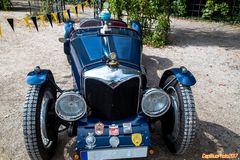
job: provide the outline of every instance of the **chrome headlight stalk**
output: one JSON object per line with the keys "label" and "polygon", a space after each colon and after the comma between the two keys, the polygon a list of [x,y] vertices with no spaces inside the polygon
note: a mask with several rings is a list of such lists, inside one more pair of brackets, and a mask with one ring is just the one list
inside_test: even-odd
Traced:
{"label": "chrome headlight stalk", "polygon": [[147,89],[144,94],[142,100],[141,105],[143,113],[150,117],[154,117],[153,118],[162,116],[165,112],[166,113],[170,106],[171,102],[171,100],[168,94],[163,90],[159,88],[160,89],[154,88],[150,88],[152,89]]}
{"label": "chrome headlight stalk", "polygon": [[75,121],[81,118],[86,114],[87,110],[87,105],[84,99],[80,94],[73,92],[64,92],[64,93],[60,95],[60,96],[57,100],[55,106],[55,111],[58,116],[59,117],[64,120],[70,122]]}

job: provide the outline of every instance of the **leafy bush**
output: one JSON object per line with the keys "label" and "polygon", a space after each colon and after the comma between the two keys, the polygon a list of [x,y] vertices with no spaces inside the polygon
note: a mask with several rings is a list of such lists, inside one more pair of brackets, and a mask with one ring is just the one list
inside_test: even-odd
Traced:
{"label": "leafy bush", "polygon": [[178,16],[185,16],[186,15],[186,11],[187,5],[186,4],[186,0],[174,0],[172,4],[172,7],[171,7],[173,15]]}
{"label": "leafy bush", "polygon": [[229,12],[229,7],[227,3],[225,2],[218,3],[217,0],[208,0],[203,10],[203,14],[202,17],[206,19],[215,20],[222,20],[226,19]]}
{"label": "leafy bush", "polygon": [[11,6],[11,1],[9,0],[0,0],[0,10],[8,10]]}
{"label": "leafy bush", "polygon": [[170,12],[171,4],[170,0],[133,0],[129,1],[125,0],[109,0],[110,4],[110,8],[111,12],[115,15],[115,17],[119,19],[123,18],[123,13],[128,15],[127,16],[127,21],[134,20],[136,20],[140,22],[142,26],[143,30],[143,40],[144,44],[146,44],[151,45],[155,47],[159,47],[167,43],[167,37],[170,26],[169,14]]}
{"label": "leafy bush", "polygon": [[42,0],[42,4],[41,7],[40,12],[45,15],[51,13],[52,12],[52,8],[51,5],[52,7],[52,2],[48,0]]}

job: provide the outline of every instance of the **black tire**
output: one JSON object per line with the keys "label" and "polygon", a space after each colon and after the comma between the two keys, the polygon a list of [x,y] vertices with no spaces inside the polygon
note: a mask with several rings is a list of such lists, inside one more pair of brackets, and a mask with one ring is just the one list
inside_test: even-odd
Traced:
{"label": "black tire", "polygon": [[[51,158],[54,154],[56,148],[58,136],[58,126],[54,109],[54,106],[56,98],[56,91],[47,84],[46,83],[43,85],[35,85],[31,86],[27,93],[27,94],[24,106],[23,115],[23,132],[25,145],[30,159],[46,160]],[[45,119],[45,136],[46,134],[49,141],[45,140],[49,143],[43,144],[43,134],[42,129],[41,117],[42,116],[41,112],[44,113],[41,106],[46,106],[45,114],[46,118],[42,118]],[[45,98],[46,94],[49,98],[47,102]]]}
{"label": "black tire", "polygon": [[[172,101],[171,107],[169,109],[162,119],[162,128],[164,139],[168,148],[172,153],[177,154],[182,154],[186,153],[189,148],[192,144],[195,137],[197,124],[197,115],[195,109],[195,105],[193,95],[190,87],[186,87],[181,84],[176,80],[170,84],[165,90],[170,96]],[[163,86],[164,86],[170,82],[175,76],[172,75],[167,78]]]}

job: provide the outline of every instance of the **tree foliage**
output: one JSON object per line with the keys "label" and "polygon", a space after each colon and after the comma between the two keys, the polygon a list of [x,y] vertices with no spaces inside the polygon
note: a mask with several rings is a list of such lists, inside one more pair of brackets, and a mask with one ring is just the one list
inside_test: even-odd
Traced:
{"label": "tree foliage", "polygon": [[171,5],[170,0],[109,0],[110,4],[110,8],[111,12],[115,15],[115,17],[119,19],[123,19],[126,14],[128,23],[131,20],[136,20],[140,22],[143,28],[143,33],[144,43],[147,44],[151,45],[155,47],[159,47],[165,44],[166,44],[167,40],[168,33],[170,28],[170,21],[169,16]]}
{"label": "tree foliage", "polygon": [[203,14],[202,17],[206,19],[212,19],[217,20],[226,19],[229,12],[229,7],[227,3],[225,2],[219,2],[216,0],[208,0],[203,10]]}
{"label": "tree foliage", "polygon": [[11,1],[9,0],[0,0],[0,10],[8,10],[9,9],[11,5]]}
{"label": "tree foliage", "polygon": [[173,15],[178,16],[185,16],[186,14],[186,9],[187,7],[186,0],[174,0],[172,4],[172,7],[171,7]]}

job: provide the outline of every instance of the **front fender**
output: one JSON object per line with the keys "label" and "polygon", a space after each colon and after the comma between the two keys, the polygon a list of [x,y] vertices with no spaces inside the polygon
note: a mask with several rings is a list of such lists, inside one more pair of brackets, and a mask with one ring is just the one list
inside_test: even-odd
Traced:
{"label": "front fender", "polygon": [[164,72],[160,81],[159,87],[160,86],[162,88],[165,81],[169,76],[174,75],[175,75],[176,78],[178,82],[185,86],[193,86],[196,82],[196,80],[192,73],[185,68],[186,67],[182,67],[180,68],[175,68],[168,70]]}
{"label": "front fender", "polygon": [[44,83],[47,79],[48,76],[52,76],[52,74],[50,70],[40,69],[42,70],[38,73],[34,71],[28,73],[27,77],[26,78],[26,83],[30,85],[40,85]]}

